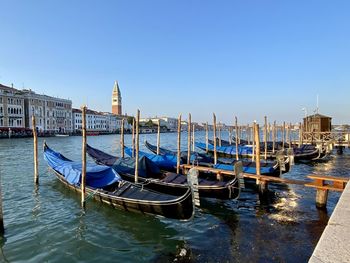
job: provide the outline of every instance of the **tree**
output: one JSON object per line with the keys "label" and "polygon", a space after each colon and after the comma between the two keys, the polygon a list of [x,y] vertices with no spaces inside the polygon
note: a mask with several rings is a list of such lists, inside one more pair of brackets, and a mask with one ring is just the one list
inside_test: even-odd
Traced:
{"label": "tree", "polygon": [[128,116],[127,119],[127,123],[130,125],[132,125],[133,121],[135,118],[132,116]]}

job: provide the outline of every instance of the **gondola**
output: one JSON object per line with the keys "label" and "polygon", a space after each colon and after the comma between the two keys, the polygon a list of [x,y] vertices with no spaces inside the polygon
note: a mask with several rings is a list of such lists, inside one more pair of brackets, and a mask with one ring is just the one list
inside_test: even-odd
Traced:
{"label": "gondola", "polygon": [[[127,211],[133,211],[146,214],[151,214],[168,218],[184,220],[188,220],[192,218],[194,211],[192,196],[192,192],[189,187],[177,188],[178,192],[170,194],[153,191],[145,188],[140,184],[135,184],[121,179],[118,173],[110,167],[93,164],[87,164],[86,177],[86,191],[87,195],[92,196],[96,200]],[[49,148],[45,142],[44,147],[44,158],[51,169],[59,180],[65,185],[76,192],[81,193],[81,185],[82,164],[78,162],[74,162],[61,154]]]}
{"label": "gondola", "polygon": [[[161,171],[157,171],[154,167],[155,163],[150,160],[147,153],[141,152],[139,153],[141,164],[138,165],[142,168],[139,171],[139,182],[143,184],[145,188],[149,187],[153,187],[153,189],[159,189],[175,187],[180,187],[187,184],[187,177],[184,175],[171,172]],[[198,180],[198,189],[200,197],[205,197],[221,199],[233,199],[238,198],[240,192],[238,179],[235,177],[224,181],[220,181],[213,179],[210,177],[200,177]],[[87,145],[87,153],[96,163],[110,166],[119,173],[124,180],[133,181],[134,179],[135,163],[135,158],[119,158],[108,154],[102,151]],[[132,154],[132,149],[125,147],[125,152],[130,154]],[[147,168],[142,164],[146,162],[153,165],[151,170],[149,164]],[[168,159],[160,159],[162,158],[157,158],[158,164],[163,160],[168,161]],[[164,166],[169,168],[169,163]]]}
{"label": "gondola", "polygon": [[[200,158],[200,153],[195,152],[195,153],[190,154],[194,156],[198,154],[199,158],[193,161],[191,157],[191,163],[195,163],[197,165],[201,166],[205,166],[213,168],[225,170],[232,171],[237,160],[232,158],[218,158],[217,164],[213,164],[214,160],[206,155],[204,160]],[[283,160],[284,164],[284,168],[280,172],[280,164],[276,161],[262,161],[260,164],[260,174],[264,175],[273,176],[279,176],[283,172],[289,171],[288,157]],[[256,162],[246,160],[242,160],[243,172],[246,173],[255,174],[257,173],[256,168]],[[160,147],[159,151],[160,155],[166,154],[167,156],[172,155],[176,156],[176,152]],[[153,145],[146,141],[145,140],[145,145],[150,151],[155,152],[157,147]],[[151,153],[146,155],[151,157]]]}
{"label": "gondola", "polygon": [[[295,162],[305,162],[314,161],[324,157],[327,153],[321,149],[323,148],[312,145],[305,144],[300,147],[285,148],[283,151],[283,155],[289,155],[293,156]],[[236,146],[217,146],[216,148],[218,156],[232,158],[234,158],[236,154]],[[253,153],[252,146],[246,146],[238,145],[238,153],[240,157],[251,158]],[[267,159],[275,159],[277,151],[274,153],[268,150],[267,155]],[[203,150],[206,150],[206,143],[197,143],[196,141],[195,146]],[[214,147],[211,143],[208,146],[208,152],[213,153],[214,151]],[[264,155],[263,151],[260,151],[262,158]]]}

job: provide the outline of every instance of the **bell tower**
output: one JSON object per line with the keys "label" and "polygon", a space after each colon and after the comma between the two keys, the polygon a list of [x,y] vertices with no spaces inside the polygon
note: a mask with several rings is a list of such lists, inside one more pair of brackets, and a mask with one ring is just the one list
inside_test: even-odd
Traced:
{"label": "bell tower", "polygon": [[112,94],[112,113],[118,115],[122,115],[122,99],[121,94],[118,83],[119,82],[115,81]]}

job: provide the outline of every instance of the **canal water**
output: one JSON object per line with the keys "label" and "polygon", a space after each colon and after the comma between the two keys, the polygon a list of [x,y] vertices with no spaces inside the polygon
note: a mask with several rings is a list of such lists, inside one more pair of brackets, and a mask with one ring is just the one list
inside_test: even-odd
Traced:
{"label": "canal water", "polygon": [[[39,158],[40,186],[35,188],[33,181],[33,143],[31,138],[24,139],[0,139],[0,169],[5,229],[5,234],[0,240],[0,262],[307,262],[341,194],[332,192],[329,194],[328,211],[322,211],[315,208],[315,190],[295,185],[272,185],[269,204],[260,204],[257,194],[251,190],[244,191],[238,200],[223,201],[212,199],[202,200],[193,220],[184,222],[117,210],[89,199],[85,213],[80,207],[80,196],[63,187],[48,170],[42,155],[43,138],[39,138]],[[283,175],[287,178],[304,180],[308,174],[320,174],[349,177],[350,159],[347,149],[342,156],[334,154],[326,162],[295,165],[290,173]],[[45,138],[49,146],[74,160],[81,160],[81,137],[52,137]],[[88,143],[109,153],[120,155],[119,136],[114,135],[88,137]],[[176,150],[176,133],[161,134],[161,145]],[[156,134],[140,135],[141,142],[146,139],[152,143],[156,142]],[[195,139],[204,141],[204,133],[197,132]],[[182,134],[182,148],[186,150],[186,134]],[[131,140],[130,135],[126,135],[126,145],[130,145]],[[141,149],[145,150],[142,142]]]}

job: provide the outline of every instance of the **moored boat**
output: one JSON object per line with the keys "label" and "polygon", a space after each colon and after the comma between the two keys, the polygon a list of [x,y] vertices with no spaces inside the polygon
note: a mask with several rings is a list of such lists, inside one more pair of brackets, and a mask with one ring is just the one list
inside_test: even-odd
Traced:
{"label": "moored boat", "polygon": [[[187,184],[187,176],[170,172],[163,171],[157,172],[153,166],[150,170],[150,162],[156,165],[148,157],[152,157],[151,154],[140,152],[139,154],[141,162],[138,163],[141,168],[139,171],[140,176],[139,181],[144,183],[144,187],[164,188],[179,187]],[[206,197],[222,199],[233,199],[238,198],[240,191],[237,177],[227,179],[223,181],[219,181],[211,176],[198,178],[198,189],[200,197]],[[117,171],[124,180],[133,181],[134,179],[135,162],[134,158],[119,158],[108,154],[102,151],[87,145],[87,154],[94,159],[96,163],[108,165]],[[162,159],[160,155],[156,160],[160,163],[161,161],[165,161],[167,165],[161,167],[169,167],[168,159]],[[132,149],[129,147],[127,153],[132,154]],[[148,163],[147,166],[143,164]]]}
{"label": "moored boat", "polygon": [[[189,187],[177,188],[177,194],[173,193],[172,194],[159,192],[144,188],[142,184],[135,184],[121,179],[117,172],[110,167],[93,164],[88,164],[86,174],[86,189],[87,195],[91,195],[96,200],[127,211],[133,211],[146,214],[151,214],[174,219],[187,220],[193,217],[194,209],[192,199],[192,191]],[[80,182],[81,183],[82,164],[78,162],[74,162],[61,154],[51,149],[45,144],[44,147],[44,158],[47,162],[49,166],[59,180],[65,185],[76,192],[81,192]]]}

